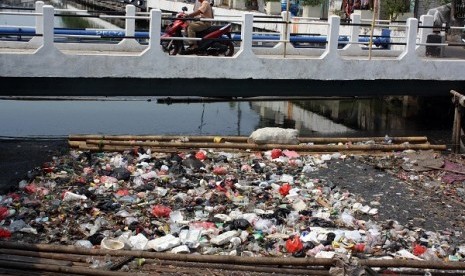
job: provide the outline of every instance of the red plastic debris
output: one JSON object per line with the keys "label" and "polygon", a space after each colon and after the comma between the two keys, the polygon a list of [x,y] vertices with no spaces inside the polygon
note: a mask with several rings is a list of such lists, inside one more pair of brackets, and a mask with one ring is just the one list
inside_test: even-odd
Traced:
{"label": "red plastic debris", "polygon": [[414,244],[413,247],[413,253],[415,256],[419,256],[425,253],[427,249],[426,247],[418,244]]}
{"label": "red plastic debris", "polygon": [[37,189],[37,186],[34,184],[31,184],[27,185],[25,188],[24,186],[24,191],[29,194],[31,194],[36,193]]}
{"label": "red plastic debris", "polygon": [[282,157],[282,150],[278,149],[274,149],[271,151],[271,155],[272,159],[275,159],[280,157],[281,155]]}
{"label": "red plastic debris", "polygon": [[198,151],[195,155],[196,159],[201,160],[202,160],[202,161],[206,159],[206,156],[204,151]]}
{"label": "red plastic debris", "polygon": [[43,163],[42,168],[45,174],[46,173],[51,173],[55,170],[55,166],[54,168],[53,163],[48,162],[44,162],[46,163]]}
{"label": "red plastic debris", "polygon": [[12,198],[13,201],[19,201],[21,197],[20,196],[19,194],[15,193],[10,193],[7,195],[11,198]]}
{"label": "red plastic debris", "polygon": [[8,208],[1,206],[0,207],[0,220],[2,220],[6,218],[9,214]]}
{"label": "red plastic debris", "polygon": [[283,197],[289,194],[289,192],[291,188],[291,186],[287,183],[285,184],[279,188],[279,192]]}
{"label": "red plastic debris", "polygon": [[161,205],[157,205],[153,207],[151,213],[152,211],[152,215],[158,218],[163,217],[169,217],[170,214],[172,210],[169,207]]}
{"label": "red plastic debris", "polygon": [[6,229],[2,228],[0,228],[0,238],[10,238],[11,236],[11,232]]}
{"label": "red plastic debris", "polygon": [[353,250],[353,251],[358,252],[364,252],[365,248],[365,244],[361,243],[354,245]]}
{"label": "red plastic debris", "polygon": [[303,245],[300,239],[300,237],[299,235],[295,235],[287,240],[285,246],[288,253],[294,253],[299,251],[303,249]]}
{"label": "red plastic debris", "polygon": [[129,191],[126,189],[121,189],[117,191],[116,195],[120,196],[124,196],[129,195]]}
{"label": "red plastic debris", "polygon": [[78,184],[84,184],[82,185],[86,184],[87,181],[86,180],[84,177],[78,177],[77,179],[76,177],[75,183]]}
{"label": "red plastic debris", "polygon": [[213,169],[213,173],[217,175],[226,175],[227,173],[227,169],[223,167],[216,167]]}

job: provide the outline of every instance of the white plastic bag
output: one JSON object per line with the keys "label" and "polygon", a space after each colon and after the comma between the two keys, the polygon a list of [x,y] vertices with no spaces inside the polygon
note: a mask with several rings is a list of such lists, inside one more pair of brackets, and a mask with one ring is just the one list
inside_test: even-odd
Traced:
{"label": "white plastic bag", "polygon": [[295,129],[287,129],[267,127],[268,128],[263,128],[255,130],[249,137],[248,141],[249,143],[264,144],[299,144],[299,140],[297,139],[298,131]]}

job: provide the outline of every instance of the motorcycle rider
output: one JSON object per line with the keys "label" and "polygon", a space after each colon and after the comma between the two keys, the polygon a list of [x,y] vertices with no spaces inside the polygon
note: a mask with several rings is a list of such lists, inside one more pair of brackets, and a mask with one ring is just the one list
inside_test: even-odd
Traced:
{"label": "motorcycle rider", "polygon": [[[211,6],[208,0],[197,0],[201,4],[191,13],[186,15],[187,18],[197,18],[199,19],[204,18],[213,19],[213,11]],[[197,21],[193,21],[189,22],[187,29],[188,37],[191,38],[196,38],[196,33],[208,29],[211,25],[211,21],[203,21],[199,20]],[[193,53],[197,47],[197,44],[195,40],[189,40],[188,42],[190,46],[186,49],[186,53]]]}

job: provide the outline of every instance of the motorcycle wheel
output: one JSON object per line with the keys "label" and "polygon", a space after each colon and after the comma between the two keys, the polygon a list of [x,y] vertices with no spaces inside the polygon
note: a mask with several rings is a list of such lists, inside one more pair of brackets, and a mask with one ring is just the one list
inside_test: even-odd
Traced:
{"label": "motorcycle wheel", "polygon": [[162,44],[163,49],[166,53],[167,51],[169,55],[176,55],[179,53],[182,46],[182,45],[179,41],[175,41],[173,40],[171,41],[163,41]]}
{"label": "motorcycle wheel", "polygon": [[223,44],[225,45],[229,48],[223,53],[224,56],[229,57],[233,56],[234,54],[234,44],[230,41],[226,42]]}

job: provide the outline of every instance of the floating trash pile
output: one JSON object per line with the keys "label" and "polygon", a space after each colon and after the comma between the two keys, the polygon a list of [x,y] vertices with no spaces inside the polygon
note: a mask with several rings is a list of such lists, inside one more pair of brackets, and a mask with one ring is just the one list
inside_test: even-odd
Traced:
{"label": "floating trash pile", "polygon": [[367,203],[350,192],[323,179],[314,177],[315,172],[326,170],[330,161],[344,162],[353,158],[341,153],[319,154],[301,154],[296,151],[276,148],[271,150],[226,152],[217,150],[199,150],[167,152],[155,152],[138,147],[133,150],[122,152],[95,152],[72,150],[68,155],[57,157],[51,162],[29,172],[28,178],[20,182],[18,191],[0,197],[0,237],[6,240],[36,243],[71,245],[87,249],[98,248],[117,251],[130,250],[165,252],[176,254],[218,255],[252,257],[338,258],[345,257],[422,260],[431,261],[463,261],[465,256],[465,244],[452,244],[451,234],[438,233],[405,226],[395,221],[378,221],[378,202],[374,201]]}

